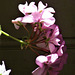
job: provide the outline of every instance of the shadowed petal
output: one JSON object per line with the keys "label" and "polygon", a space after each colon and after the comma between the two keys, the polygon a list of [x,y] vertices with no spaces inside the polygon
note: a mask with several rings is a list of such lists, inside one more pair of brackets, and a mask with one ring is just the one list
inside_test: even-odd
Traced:
{"label": "shadowed petal", "polygon": [[56,45],[60,46],[59,41],[61,40],[57,38],[55,38],[49,41],[53,43]]}
{"label": "shadowed petal", "polygon": [[15,24],[14,23],[14,27],[17,29],[19,29],[19,26]]}
{"label": "shadowed petal", "polygon": [[19,26],[16,24],[19,24],[18,21],[22,22],[23,17],[19,17],[14,20],[12,20],[12,22],[17,30],[18,28],[19,30]]}
{"label": "shadowed petal", "polygon": [[[40,67],[37,68],[32,72],[32,75],[46,75],[46,72],[48,72],[45,70],[45,66],[43,68],[40,68]],[[45,72],[46,71],[46,72]],[[45,73],[44,72],[45,72]]]}
{"label": "shadowed petal", "polygon": [[50,43],[49,44],[49,48],[51,53],[55,52],[56,49],[55,48],[54,44]]}
{"label": "shadowed petal", "polygon": [[65,46],[63,45],[61,46],[60,46],[59,50],[57,52],[59,56],[62,56],[63,55],[63,51],[64,50],[61,48]]}
{"label": "shadowed petal", "polygon": [[49,75],[58,75],[60,73],[55,71],[49,70],[48,73],[49,71]]}

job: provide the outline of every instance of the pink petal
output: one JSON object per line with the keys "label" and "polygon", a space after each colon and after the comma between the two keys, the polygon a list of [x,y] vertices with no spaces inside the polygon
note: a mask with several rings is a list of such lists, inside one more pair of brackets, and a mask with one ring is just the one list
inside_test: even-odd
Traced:
{"label": "pink petal", "polygon": [[47,2],[46,5],[42,5],[44,4],[40,1],[38,4],[38,11],[40,11],[47,7]]}
{"label": "pink petal", "polygon": [[59,56],[62,56],[63,54],[63,50],[61,49],[59,49],[57,53],[58,53]]}
{"label": "pink petal", "polygon": [[53,68],[53,70],[58,71],[62,70],[62,69],[64,65],[65,63],[66,65],[68,54],[66,53],[64,53],[62,57],[61,57],[59,61],[60,61],[59,66],[55,68]]}
{"label": "pink petal", "polygon": [[36,12],[32,13],[32,15],[33,17],[35,22],[38,22],[40,20],[41,14],[39,12]]}
{"label": "pink petal", "polygon": [[32,2],[28,5],[31,6],[35,5],[35,2]]}
{"label": "pink petal", "polygon": [[62,59],[63,63],[66,64],[67,62],[68,54],[66,53],[64,53]]}
{"label": "pink petal", "polygon": [[25,7],[26,9],[28,5],[27,1],[25,4],[19,4],[18,8],[25,16],[26,11],[25,13]]}
{"label": "pink petal", "polygon": [[51,63],[53,63],[57,60],[58,56],[58,54],[52,54],[51,57]]}
{"label": "pink petal", "polygon": [[44,48],[48,50],[49,50],[48,45],[47,47],[45,43],[39,43],[35,45],[41,48]]}
{"label": "pink petal", "polygon": [[42,18],[44,19],[53,17],[53,14],[48,11],[44,10],[42,14]]}
{"label": "pink petal", "polygon": [[[49,50],[48,46],[46,46],[45,42],[41,43],[43,42],[39,43],[38,43],[35,45],[41,48],[44,48],[48,50]],[[42,40],[43,39],[43,35],[41,36],[40,37],[37,41]]]}
{"label": "pink petal", "polygon": [[63,45],[62,44],[57,52],[59,56],[62,56],[63,54],[62,46],[63,47],[65,46]]}
{"label": "pink petal", "polygon": [[19,29],[20,26],[19,26],[15,24],[14,23],[14,27],[17,29]]}
{"label": "pink petal", "polygon": [[45,62],[46,63],[48,61],[46,56],[41,55],[36,58],[36,63],[39,67],[43,68]]}
{"label": "pink petal", "polygon": [[44,10],[51,12],[51,13],[55,13],[55,10],[51,7],[47,8]]}
{"label": "pink petal", "polygon": [[46,70],[45,71],[45,66],[42,68],[39,67],[35,69],[32,73],[32,75],[45,75],[47,74],[43,74]]}
{"label": "pink petal", "polygon": [[49,19],[40,20],[43,21],[43,25],[46,27],[48,27],[54,24],[55,23],[55,19],[56,18],[52,17]]}
{"label": "pink petal", "polygon": [[[58,71],[62,70],[62,69],[64,65],[64,63],[65,65],[67,60],[68,54],[66,53],[64,53],[61,57],[56,60],[55,63],[54,63],[51,65],[54,71]],[[59,56],[59,55],[58,54],[58,56]]]}
{"label": "pink petal", "polygon": [[50,63],[54,63],[58,58],[58,54],[52,54],[47,56],[49,64]]}
{"label": "pink petal", "polygon": [[22,22],[25,23],[33,23],[34,22],[33,17],[32,15],[27,15],[24,17],[23,18]]}
{"label": "pink petal", "polygon": [[22,4],[21,3],[18,7],[21,12],[25,15],[28,13],[36,12],[37,10],[37,5],[36,7],[35,2],[31,2],[29,5],[29,7],[27,1],[24,5]]}
{"label": "pink petal", "polygon": [[12,20],[12,24],[13,22],[16,29],[19,29],[19,26],[15,24],[19,24],[18,21],[22,22],[22,18],[24,17],[19,17],[14,20]]}
{"label": "pink petal", "polygon": [[59,34],[59,30],[58,26],[56,26],[51,37],[52,38],[57,37]]}
{"label": "pink petal", "polygon": [[14,24],[18,23],[19,20],[21,22],[23,17],[19,17],[14,20],[12,20],[12,23],[16,23]]}
{"label": "pink petal", "polygon": [[53,53],[55,50],[55,46],[51,43],[49,43],[49,48],[51,53]]}
{"label": "pink petal", "polygon": [[50,42],[54,43],[56,45],[60,46],[59,41],[61,40],[57,38],[53,38]]}
{"label": "pink petal", "polygon": [[36,7],[35,2],[31,2],[29,5],[29,7],[30,11],[29,9],[30,13],[38,11],[37,10],[37,5]]}

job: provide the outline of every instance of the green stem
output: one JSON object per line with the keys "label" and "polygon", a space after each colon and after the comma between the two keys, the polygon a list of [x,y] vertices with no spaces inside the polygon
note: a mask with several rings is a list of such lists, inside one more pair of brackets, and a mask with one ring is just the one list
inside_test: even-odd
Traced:
{"label": "green stem", "polygon": [[4,34],[4,35],[9,37],[19,42],[20,43],[27,45],[27,43],[14,37],[5,32],[1,30],[1,33]]}

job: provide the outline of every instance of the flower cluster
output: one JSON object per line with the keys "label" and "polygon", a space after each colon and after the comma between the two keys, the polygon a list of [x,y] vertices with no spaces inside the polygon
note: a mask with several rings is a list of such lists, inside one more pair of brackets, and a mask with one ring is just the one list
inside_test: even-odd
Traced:
{"label": "flower cluster", "polygon": [[55,18],[54,18],[52,13],[55,13],[54,9],[52,7],[46,8],[47,7],[47,3],[46,5],[42,5],[44,4],[40,1],[38,4],[38,9],[37,6],[36,7],[35,2],[32,2],[28,5],[27,1],[24,5],[20,4],[18,7],[21,12],[26,16],[22,17],[18,17],[17,19],[13,20],[12,19],[12,24],[13,22],[15,26],[18,30],[19,26],[15,25],[20,23],[17,22],[19,21],[24,24],[29,23],[30,23],[34,24],[40,22],[38,23],[42,23],[42,27],[48,27],[54,24],[55,20]]}
{"label": "flower cluster", "polygon": [[[38,42],[37,46],[41,47],[50,51],[51,52],[46,55],[41,55],[36,58],[36,63],[39,67],[35,69],[32,73],[34,75],[47,75],[48,72],[49,74],[50,75],[58,75],[60,70],[62,70],[64,64],[66,64],[67,56],[68,56],[66,50],[65,42],[62,37],[62,34],[60,34],[59,29],[57,25],[53,25],[48,29],[47,30],[45,34],[46,38],[49,39],[47,43],[45,42],[47,41],[39,43]],[[39,39],[43,39],[42,35]],[[44,34],[43,35],[44,37]]]}
{"label": "flower cluster", "polygon": [[8,74],[12,71],[11,70],[7,70],[7,72],[5,66],[4,61],[2,61],[2,65],[0,65],[0,75],[10,75]]}
{"label": "flower cluster", "polygon": [[[35,69],[32,73],[34,75],[47,75],[47,72],[50,75],[58,75],[60,70],[64,67],[63,66],[66,62],[67,58],[67,54],[66,49],[65,42],[62,37],[62,33],[61,35],[58,25],[53,24],[55,23],[55,19],[53,15],[54,15],[55,11],[52,7],[48,7],[47,9],[47,2],[45,5],[40,1],[38,4],[38,8],[35,4],[35,2],[32,2],[28,5],[27,1],[25,4],[20,4],[18,7],[20,11],[24,14],[24,17],[19,17],[14,20],[12,20],[12,24],[13,22],[16,29],[19,29],[20,26],[23,26],[27,31],[29,35],[29,30],[25,27],[28,26],[25,24],[30,24],[30,26],[32,29],[32,33],[30,35],[31,36],[29,36],[24,39],[22,40],[24,41],[18,41],[23,44],[25,44],[21,46],[23,47],[24,46],[27,48],[28,47],[34,52],[38,55],[36,59],[36,63],[39,67]],[[42,51],[46,52],[46,54],[42,55],[41,55],[33,49],[43,50]],[[4,33],[3,31],[0,32]]]}

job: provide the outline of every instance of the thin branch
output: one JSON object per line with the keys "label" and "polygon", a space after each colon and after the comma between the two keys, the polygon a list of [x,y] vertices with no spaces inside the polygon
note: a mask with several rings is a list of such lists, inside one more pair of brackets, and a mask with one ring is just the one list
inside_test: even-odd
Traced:
{"label": "thin branch", "polygon": [[29,33],[29,32],[25,25],[23,25],[23,26],[28,33]]}
{"label": "thin branch", "polygon": [[35,51],[33,49],[30,45],[29,47],[35,54],[39,55],[40,54]]}

